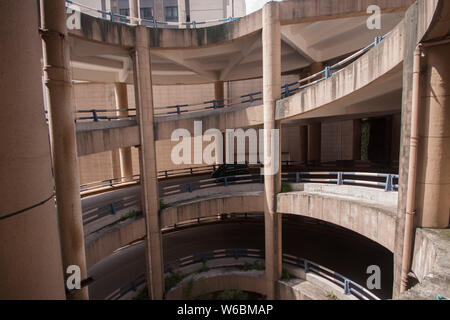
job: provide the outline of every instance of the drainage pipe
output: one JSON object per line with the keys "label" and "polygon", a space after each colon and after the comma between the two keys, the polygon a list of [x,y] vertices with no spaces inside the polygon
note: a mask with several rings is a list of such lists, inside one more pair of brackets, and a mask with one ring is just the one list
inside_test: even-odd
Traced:
{"label": "drainage pipe", "polygon": [[412,250],[413,245],[414,217],[416,210],[415,203],[417,168],[417,159],[419,138],[418,125],[419,127],[420,87],[420,62],[422,50],[420,43],[414,52],[413,73],[412,103],[411,118],[410,148],[409,161],[408,180],[407,189],[406,208],[405,227],[402,259],[401,282],[400,292],[402,293],[407,290],[408,278],[408,274],[411,268]]}

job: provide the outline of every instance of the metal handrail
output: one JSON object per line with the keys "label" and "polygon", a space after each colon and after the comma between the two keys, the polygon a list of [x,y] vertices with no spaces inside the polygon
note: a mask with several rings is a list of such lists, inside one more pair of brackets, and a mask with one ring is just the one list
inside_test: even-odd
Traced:
{"label": "metal handrail", "polygon": [[[380,298],[367,289],[357,283],[342,275],[307,259],[283,253],[282,258],[283,263],[304,269],[305,274],[312,273],[335,284],[344,290],[344,295],[353,295],[361,300],[380,300]],[[264,259],[265,255],[264,250],[258,249],[252,249],[235,248],[231,249],[222,249],[205,252],[198,254],[189,255],[189,256],[177,259],[173,262],[169,263],[164,266],[164,273],[173,273],[174,270],[200,263],[205,263],[212,260],[227,258],[233,258],[237,260],[241,258],[249,258]],[[136,279],[118,289],[106,298],[109,299],[119,299],[132,291],[136,292],[137,287],[145,283],[145,274],[140,274]],[[213,268],[220,268],[220,266],[216,266]]]}
{"label": "metal handrail", "polygon": [[[390,34],[390,32],[383,36],[377,36],[374,41],[362,49],[337,63],[331,66],[327,66],[322,70],[312,75],[294,82],[285,84],[281,86],[282,92],[282,97],[287,97],[301,90],[330,78],[334,74],[359,57],[363,55],[371,49],[376,46]],[[254,92],[237,97],[233,97],[219,100],[204,101],[188,104],[183,104],[161,107],[156,107],[155,110],[166,110],[163,112],[155,112],[155,116],[180,115],[189,112],[197,112],[212,109],[219,109],[243,104],[250,103],[250,107],[255,101],[262,101],[262,92]],[[203,22],[180,23],[170,22],[158,22],[153,20],[149,20],[119,15],[78,4],[70,0],[66,0],[66,3],[75,4],[86,9],[111,16],[111,21],[116,22],[112,17],[117,17],[137,21],[147,21],[157,26],[158,24],[171,25],[177,25],[202,24],[211,22],[228,21],[233,21],[229,19],[219,19]],[[94,109],[85,111],[93,113],[92,117],[85,117],[77,120],[91,120],[95,121],[102,120],[115,120],[122,118],[118,116],[112,117],[105,116],[99,117],[95,113],[110,112],[112,110],[97,110]],[[310,81],[319,77],[320,78],[311,82]],[[136,109],[129,109],[134,111]],[[128,118],[133,116],[127,116]]]}

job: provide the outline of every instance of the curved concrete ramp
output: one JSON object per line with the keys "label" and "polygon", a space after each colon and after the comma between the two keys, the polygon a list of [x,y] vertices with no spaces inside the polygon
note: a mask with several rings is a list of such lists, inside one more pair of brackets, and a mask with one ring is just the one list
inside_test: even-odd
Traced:
{"label": "curved concrete ramp", "polygon": [[361,187],[342,187],[322,185],[297,184],[293,188],[303,190],[287,193],[278,194],[277,209],[278,213],[298,215],[325,221],[356,232],[378,243],[393,252],[394,251],[396,222],[396,193],[387,193],[381,190]]}

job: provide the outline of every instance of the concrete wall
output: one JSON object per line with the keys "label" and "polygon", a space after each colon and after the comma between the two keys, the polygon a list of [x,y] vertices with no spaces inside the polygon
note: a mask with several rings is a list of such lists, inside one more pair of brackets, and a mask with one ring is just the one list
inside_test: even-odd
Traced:
{"label": "concrete wall", "polygon": [[329,222],[358,233],[382,245],[391,251],[394,251],[395,230],[396,224],[395,213],[396,207],[392,198],[390,206],[385,205],[387,193],[374,189],[358,187],[332,186],[328,187],[319,185],[299,184],[293,187],[303,189],[302,191],[278,194],[277,210],[279,213],[299,215],[313,218]]}

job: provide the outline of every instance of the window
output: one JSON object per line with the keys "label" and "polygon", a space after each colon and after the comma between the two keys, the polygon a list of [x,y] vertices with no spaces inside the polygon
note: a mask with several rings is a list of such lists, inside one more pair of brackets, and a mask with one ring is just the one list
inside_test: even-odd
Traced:
{"label": "window", "polygon": [[153,20],[153,8],[149,7],[147,8],[141,8],[140,11],[140,16],[142,19]]}
{"label": "window", "polygon": [[[121,8],[123,9],[119,9],[119,14],[123,16],[129,16],[129,9],[127,8]],[[125,18],[120,18],[120,21],[126,23],[130,22]]]}
{"label": "window", "polygon": [[178,8],[176,7],[165,7],[165,13],[166,21],[178,21]]}

